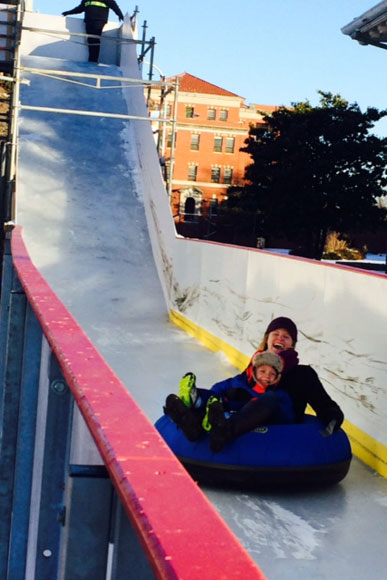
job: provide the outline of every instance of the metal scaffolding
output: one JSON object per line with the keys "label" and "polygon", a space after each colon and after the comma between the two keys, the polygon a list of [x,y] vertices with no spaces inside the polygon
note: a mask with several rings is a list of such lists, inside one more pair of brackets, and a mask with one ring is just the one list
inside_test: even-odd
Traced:
{"label": "metal scaffolding", "polygon": [[[147,23],[143,24],[142,40],[106,37],[109,41],[124,44],[132,44],[142,47],[137,58],[139,63],[144,63],[145,56],[150,53],[148,80],[97,74],[78,73],[69,71],[27,67],[22,65],[19,51],[22,31],[81,38],[86,38],[92,35],[67,31],[50,30],[27,26],[23,26],[24,2],[15,2],[15,8],[5,5],[12,18],[7,20],[7,43],[10,38],[13,42],[7,49],[7,65],[0,69],[5,75],[0,76],[1,80],[9,85],[9,111],[7,117],[7,138],[1,142],[0,153],[0,206],[1,234],[0,266],[2,262],[2,251],[4,243],[4,225],[15,220],[15,189],[18,133],[17,135],[18,117],[20,110],[37,111],[48,113],[111,118],[116,119],[155,122],[165,125],[172,125],[172,151],[167,189],[171,196],[174,158],[177,111],[177,101],[178,81],[172,80],[167,81],[164,76],[160,81],[153,80],[154,58],[155,38],[146,39]],[[160,117],[152,120],[149,116],[142,116],[102,111],[96,111],[23,105],[20,101],[20,84],[30,84],[29,75],[39,75],[69,83],[79,84],[98,90],[108,90],[143,87],[144,91],[148,90],[148,100],[152,87],[160,89],[164,95],[175,90],[175,105],[173,118]],[[138,12],[137,5],[131,19],[132,24],[136,20]]]}

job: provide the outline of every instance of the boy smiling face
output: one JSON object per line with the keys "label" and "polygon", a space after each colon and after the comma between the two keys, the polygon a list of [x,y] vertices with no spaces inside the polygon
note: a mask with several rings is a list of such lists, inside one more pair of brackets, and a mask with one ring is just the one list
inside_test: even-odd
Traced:
{"label": "boy smiling face", "polygon": [[265,364],[258,367],[254,369],[254,373],[256,381],[263,387],[266,388],[276,382],[279,375],[275,369],[271,365]]}

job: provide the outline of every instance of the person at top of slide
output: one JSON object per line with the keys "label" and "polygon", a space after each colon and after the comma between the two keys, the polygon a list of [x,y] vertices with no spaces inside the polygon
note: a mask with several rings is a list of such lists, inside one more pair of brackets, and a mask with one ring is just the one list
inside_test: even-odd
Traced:
{"label": "person at top of slide", "polygon": [[115,0],[82,0],[79,5],[72,9],[62,13],[63,16],[67,16],[73,14],[85,13],[84,20],[87,35],[93,35],[87,39],[89,52],[89,62],[98,62],[100,50],[100,40],[104,26],[108,20],[109,9],[112,9],[117,15],[120,21],[121,21],[125,18]]}

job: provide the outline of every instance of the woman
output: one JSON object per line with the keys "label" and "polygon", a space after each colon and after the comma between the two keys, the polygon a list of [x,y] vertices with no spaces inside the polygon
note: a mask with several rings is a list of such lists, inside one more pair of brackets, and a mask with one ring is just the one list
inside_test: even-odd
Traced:
{"label": "woman", "polygon": [[[181,428],[188,439],[192,441],[198,440],[203,433],[203,429],[209,432],[211,449],[215,452],[220,451],[231,440],[263,424],[301,422],[307,405],[310,405],[324,425],[329,425],[331,429],[337,430],[345,418],[339,406],[331,398],[325,390],[316,373],[310,366],[298,364],[298,356],[295,350],[298,334],[296,324],[288,317],[279,317],[272,320],[267,328],[258,351],[253,356],[245,371],[233,377],[217,383],[209,390],[197,389],[195,385],[195,376],[188,372],[181,381],[179,389],[179,396],[171,394],[167,397],[164,409],[166,414]],[[254,362],[256,355],[266,351],[278,355],[283,360],[283,370],[276,384],[269,386],[258,398],[256,377]],[[291,401],[292,413],[283,413],[284,392]]]}

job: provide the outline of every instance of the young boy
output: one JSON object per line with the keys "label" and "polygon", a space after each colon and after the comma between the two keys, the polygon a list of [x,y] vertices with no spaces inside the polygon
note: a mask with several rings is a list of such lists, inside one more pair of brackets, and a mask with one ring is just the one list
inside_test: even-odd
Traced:
{"label": "young boy", "polygon": [[200,438],[204,430],[209,432],[210,442],[210,448],[215,452],[221,451],[224,445],[240,435],[260,425],[270,423],[290,423],[294,421],[294,412],[290,397],[286,392],[276,387],[280,379],[283,368],[283,362],[281,356],[268,351],[255,353],[252,361],[253,381],[248,381],[244,373],[217,383],[209,390],[197,389],[195,385],[195,376],[191,373],[187,373],[181,381],[179,389],[179,396],[169,395],[166,401],[165,412],[173,421],[177,423],[189,440],[194,441]]}
{"label": "young boy", "polygon": [[264,351],[255,354],[252,361],[253,371],[253,376],[257,384],[252,388],[258,393],[264,393],[269,387],[278,383],[280,379],[283,368],[283,361],[278,355],[268,351]]}

